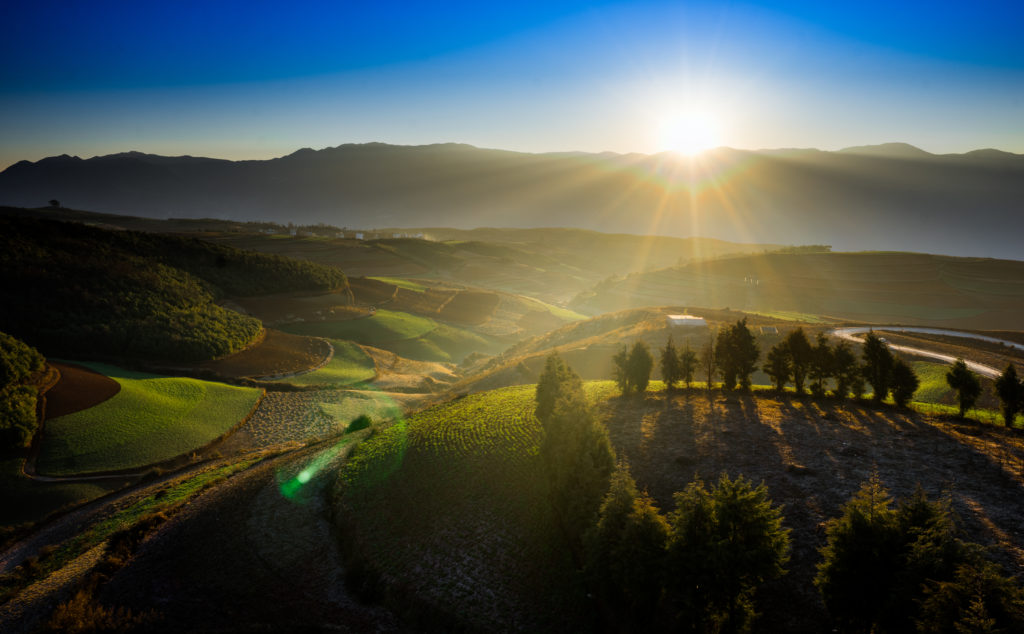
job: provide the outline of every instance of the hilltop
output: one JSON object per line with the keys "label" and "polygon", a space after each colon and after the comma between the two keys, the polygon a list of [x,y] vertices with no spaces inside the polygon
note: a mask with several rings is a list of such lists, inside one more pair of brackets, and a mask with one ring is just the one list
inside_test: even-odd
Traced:
{"label": "hilltop", "polygon": [[709,237],[782,243],[831,243],[840,249],[900,249],[966,255],[1018,256],[1020,250],[1011,238],[1024,228],[1016,203],[1024,196],[1024,156],[990,150],[937,156],[900,143],[852,148],[835,153],[815,150],[710,150],[691,162],[670,153],[643,155],[568,153],[532,154],[479,148],[455,143],[420,146],[398,146],[370,143],[300,151],[272,160],[232,161],[192,157],[167,157],[133,152],[83,159],[66,155],[12,165],[0,174],[0,203],[34,207],[50,199],[106,212],[135,213],[151,217],[178,215],[362,226],[541,227],[578,227],[602,231]]}
{"label": "hilltop", "polygon": [[724,306],[750,311],[782,311],[885,324],[904,324],[983,329],[1017,329],[1024,302],[1024,262],[986,258],[965,258],[901,252],[869,252],[861,253],[773,253],[735,256],[635,274],[605,282],[578,296],[570,305],[577,311],[593,314],[630,307],[673,303],[685,305]]}

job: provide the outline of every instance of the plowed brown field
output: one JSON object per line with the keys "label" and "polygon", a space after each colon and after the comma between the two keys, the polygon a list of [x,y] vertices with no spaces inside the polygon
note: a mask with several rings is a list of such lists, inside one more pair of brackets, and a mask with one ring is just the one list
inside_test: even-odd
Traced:
{"label": "plowed brown field", "polygon": [[116,395],[120,390],[120,384],[107,376],[81,366],[62,363],[50,363],[59,370],[61,377],[54,387],[45,393],[46,401],[46,417],[50,419],[90,408]]}
{"label": "plowed brown field", "polygon": [[265,338],[259,343],[234,355],[218,360],[198,364],[200,368],[210,370],[224,376],[235,377],[258,377],[292,373],[314,368],[323,363],[330,351],[330,345],[318,338],[290,334],[267,328]]}

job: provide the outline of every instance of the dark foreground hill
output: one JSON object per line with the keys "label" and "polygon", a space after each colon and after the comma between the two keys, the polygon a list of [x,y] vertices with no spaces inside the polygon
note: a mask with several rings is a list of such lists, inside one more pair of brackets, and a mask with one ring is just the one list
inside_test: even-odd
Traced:
{"label": "dark foreground hill", "polygon": [[451,144],[411,147],[372,143],[298,152],[273,160],[237,162],[193,157],[164,157],[131,152],[82,160],[67,155],[15,164],[0,174],[0,204],[38,206],[53,198],[73,207],[157,217],[180,216],[328,223],[340,226],[577,227],[602,231],[687,236],[697,235],[730,240],[787,243],[830,243],[840,249],[901,249],[940,253],[1018,257],[1020,250],[1015,237],[1024,229],[1018,202],[1024,198],[1024,156],[989,150],[938,156],[897,143],[828,153],[815,150],[742,151],[723,148],[689,161],[671,154],[527,154]]}
{"label": "dark foreground hill", "polygon": [[[894,496],[907,499],[919,485],[933,500],[947,494],[967,538],[990,547],[989,554],[1011,574],[1019,574],[1024,564],[1019,521],[1024,505],[1021,495],[1024,445],[1013,430],[973,425],[862,402],[702,390],[658,391],[623,398],[611,382],[590,382],[585,389],[601,420],[607,425],[617,456],[627,460],[638,482],[666,513],[674,508],[673,495],[698,478],[713,482],[723,473],[765,483],[771,500],[781,505],[794,544],[786,576],[763,587],[753,598],[761,615],[754,632],[824,632],[834,627],[812,581],[826,540],[825,524],[874,472]],[[341,469],[333,501],[353,585],[388,605],[420,631],[601,631],[602,605],[584,593],[554,517],[538,445],[544,433],[534,414],[534,386],[527,385],[474,394],[423,411],[370,437]]]}
{"label": "dark foreground hill", "polygon": [[38,347],[49,356],[125,357],[154,360],[203,360],[235,352],[253,340],[263,331],[259,321],[214,304],[215,300],[225,296],[250,295],[298,290],[323,291],[346,287],[347,281],[339,269],[216,245],[190,238],[100,229],[77,224],[18,217],[19,210],[3,210],[0,221],[0,328]]}

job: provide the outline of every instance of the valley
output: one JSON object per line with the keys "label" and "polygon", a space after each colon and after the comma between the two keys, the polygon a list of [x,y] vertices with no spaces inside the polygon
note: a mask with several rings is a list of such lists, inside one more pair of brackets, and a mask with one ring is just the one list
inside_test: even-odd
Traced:
{"label": "valley", "polygon": [[[574,230],[422,230],[425,239],[271,236],[240,224],[218,227],[78,212],[2,209],[8,271],[21,271],[4,283],[0,329],[39,349],[46,361],[22,381],[39,391],[38,427],[22,445],[7,450],[0,473],[5,549],[0,559],[0,627],[6,632],[52,630],[75,618],[137,631],[274,629],[552,631],[599,628],[604,609],[588,593],[579,554],[566,539],[544,463],[544,423],[535,416],[535,393],[555,352],[580,378],[588,409],[651,502],[668,514],[676,493],[699,479],[714,483],[722,473],[760,483],[782,511],[792,546],[786,574],[757,588],[758,631],[820,632],[833,621],[813,582],[829,524],[863,483],[875,476],[900,500],[921,488],[930,498],[947,500],[964,533],[1010,576],[1024,574],[1022,415],[1005,426],[994,381],[1007,365],[1024,366],[1020,329],[1020,262],[905,253],[844,253],[805,248],[607,234]],[[821,395],[773,390],[764,358],[798,329],[827,349],[839,348],[842,333],[878,333],[920,382],[908,406],[843,391],[827,377]],[[750,390],[730,390],[698,365],[686,386],[668,387],[658,362],[641,394],[624,394],[614,381],[618,351],[644,345],[658,358],[668,343],[696,354],[740,322],[760,349]],[[980,377],[981,396],[963,419],[957,415],[957,392],[945,382],[948,366],[934,357],[962,359],[997,370]],[[672,620],[666,603],[653,618],[665,629]],[[74,271],[75,253],[84,271],[118,270],[119,277]],[[864,343],[857,338],[846,343],[860,360]],[[679,325],[679,315],[696,316],[695,325]]]}

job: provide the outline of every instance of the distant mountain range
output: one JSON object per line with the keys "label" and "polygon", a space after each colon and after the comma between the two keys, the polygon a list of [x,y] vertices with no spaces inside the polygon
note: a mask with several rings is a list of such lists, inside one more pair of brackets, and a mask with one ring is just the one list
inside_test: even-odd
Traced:
{"label": "distant mountain range", "polygon": [[305,149],[271,160],[232,161],[188,156],[169,157],[130,152],[86,159],[66,155],[16,163],[0,174],[0,204],[37,207],[54,198],[69,207],[152,217],[205,217],[303,223],[323,222],[347,227],[577,227],[609,232],[711,237],[736,241],[832,245],[837,249],[902,250],[1024,259],[1024,156],[990,149],[951,155],[935,155],[903,143],[848,148],[837,152],[801,149],[746,151],[719,147],[692,160],[672,154],[557,153],[529,154],[454,144],[403,146],[370,143],[315,150]]}

